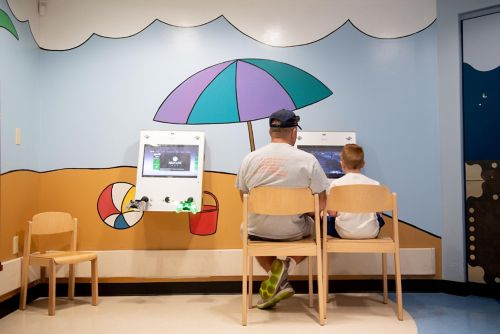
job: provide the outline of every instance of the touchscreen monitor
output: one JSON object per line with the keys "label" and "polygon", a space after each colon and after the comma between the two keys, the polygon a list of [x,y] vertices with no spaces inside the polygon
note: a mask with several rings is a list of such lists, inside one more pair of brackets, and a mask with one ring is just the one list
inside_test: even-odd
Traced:
{"label": "touchscreen monitor", "polygon": [[144,177],[172,177],[195,178],[198,176],[199,145],[179,145],[165,144],[157,145],[145,144],[144,149],[142,175]]}
{"label": "touchscreen monitor", "polygon": [[305,151],[314,155],[319,162],[326,175],[329,179],[338,178],[344,175],[341,166],[340,162],[341,152],[344,146],[328,145],[298,145],[297,148]]}

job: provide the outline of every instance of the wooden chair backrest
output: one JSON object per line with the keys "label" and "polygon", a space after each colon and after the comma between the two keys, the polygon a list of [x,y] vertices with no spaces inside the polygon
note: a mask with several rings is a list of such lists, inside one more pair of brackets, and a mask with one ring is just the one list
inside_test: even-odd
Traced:
{"label": "wooden chair backrest", "polygon": [[326,209],[329,210],[341,212],[360,213],[394,211],[394,206],[393,195],[387,187],[379,185],[346,185],[344,186],[336,186],[331,189],[327,197]]}
{"label": "wooden chair backrest", "polygon": [[[67,250],[76,251],[77,233],[77,219],[71,217],[70,213],[58,212],[45,212],[34,215],[31,221],[27,221],[26,225],[24,243],[24,256],[29,256],[32,251],[31,245],[32,241],[38,246],[36,248],[39,252],[44,253],[49,250],[54,250],[63,248]],[[69,250],[68,247],[68,238],[64,233],[69,233]],[[54,234],[56,236],[50,236]]]}
{"label": "wooden chair backrest", "polygon": [[301,214],[315,211],[315,199],[309,188],[290,188],[270,187],[267,186],[263,187],[258,187],[251,189],[248,198],[248,211],[256,214],[275,215],[288,215]]}
{"label": "wooden chair backrest", "polygon": [[61,212],[43,212],[33,216],[31,224],[31,235],[43,235],[70,232],[74,231],[76,228],[76,224],[73,218],[69,213]]}

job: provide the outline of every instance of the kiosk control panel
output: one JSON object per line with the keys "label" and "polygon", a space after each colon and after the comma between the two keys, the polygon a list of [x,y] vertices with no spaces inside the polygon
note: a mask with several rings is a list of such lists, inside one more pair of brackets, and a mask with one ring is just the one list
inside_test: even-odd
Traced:
{"label": "kiosk control panel", "polygon": [[130,205],[146,211],[182,211],[199,212],[201,208],[202,186],[204,159],[205,136],[203,132],[173,131],[150,131],[140,131],[140,139],[136,189],[136,201]]}

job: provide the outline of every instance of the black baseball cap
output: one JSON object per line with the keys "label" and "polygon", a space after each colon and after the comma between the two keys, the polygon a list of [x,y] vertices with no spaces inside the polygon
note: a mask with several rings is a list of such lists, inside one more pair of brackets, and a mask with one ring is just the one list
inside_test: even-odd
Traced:
{"label": "black baseball cap", "polygon": [[297,126],[301,130],[303,129],[297,124],[300,120],[300,116],[295,115],[294,111],[283,109],[278,111],[277,111],[270,115],[269,119],[269,123],[270,127],[277,128],[288,128]]}

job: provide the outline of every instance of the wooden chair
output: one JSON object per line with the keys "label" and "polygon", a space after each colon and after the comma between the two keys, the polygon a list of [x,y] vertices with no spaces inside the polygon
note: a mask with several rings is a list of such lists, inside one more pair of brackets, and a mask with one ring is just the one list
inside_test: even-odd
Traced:
{"label": "wooden chair", "polygon": [[[247,308],[252,308],[253,257],[258,256],[308,256],[309,268],[309,306],[313,307],[312,292],[312,266],[311,257],[315,256],[317,260],[318,303],[319,323],[324,325],[324,295],[322,270],[320,232],[320,219],[318,194],[312,195],[310,188],[288,188],[266,187],[258,187],[251,190],[249,194],[243,194],[243,225],[242,229],[243,239],[243,262],[242,285],[242,325],[247,325]],[[315,223],[316,239],[309,238],[291,242],[282,242],[248,241],[248,213],[271,215],[290,215],[307,213],[314,212],[315,216]]]}
{"label": "wooden chair", "polygon": [[[69,264],[68,291],[68,299],[72,300],[74,296],[75,277],[74,272],[74,264],[87,261],[91,262],[92,305],[97,305],[98,299],[97,253],[91,252],[84,252],[76,251],[77,233],[77,218],[72,218],[70,214],[61,212],[47,212],[34,215],[32,221],[27,222],[25,231],[23,261],[22,261],[21,284],[20,310],[25,310],[28,284],[29,266],[34,265],[42,267],[42,280],[45,275],[43,269],[47,268],[49,279],[49,296],[48,315],[55,315],[55,309],[56,301],[55,297],[56,291],[56,265]],[[67,232],[70,236],[70,244],[69,251],[53,251],[48,244],[41,248],[40,252],[31,254],[31,248],[32,236],[38,235],[43,236]]]}
{"label": "wooden chair", "polygon": [[324,213],[328,210],[343,212],[359,213],[392,211],[393,233],[393,237],[380,237],[373,239],[364,239],[360,240],[346,239],[341,239],[327,236],[327,215],[323,214],[323,269],[325,285],[325,306],[328,301],[328,253],[382,253],[383,297],[383,302],[388,303],[387,280],[387,254],[391,253],[394,255],[397,308],[397,316],[399,320],[403,320],[402,288],[401,283],[400,256],[398,226],[397,193],[391,193],[387,187],[375,185],[347,185],[333,187],[327,196],[327,203]]}

